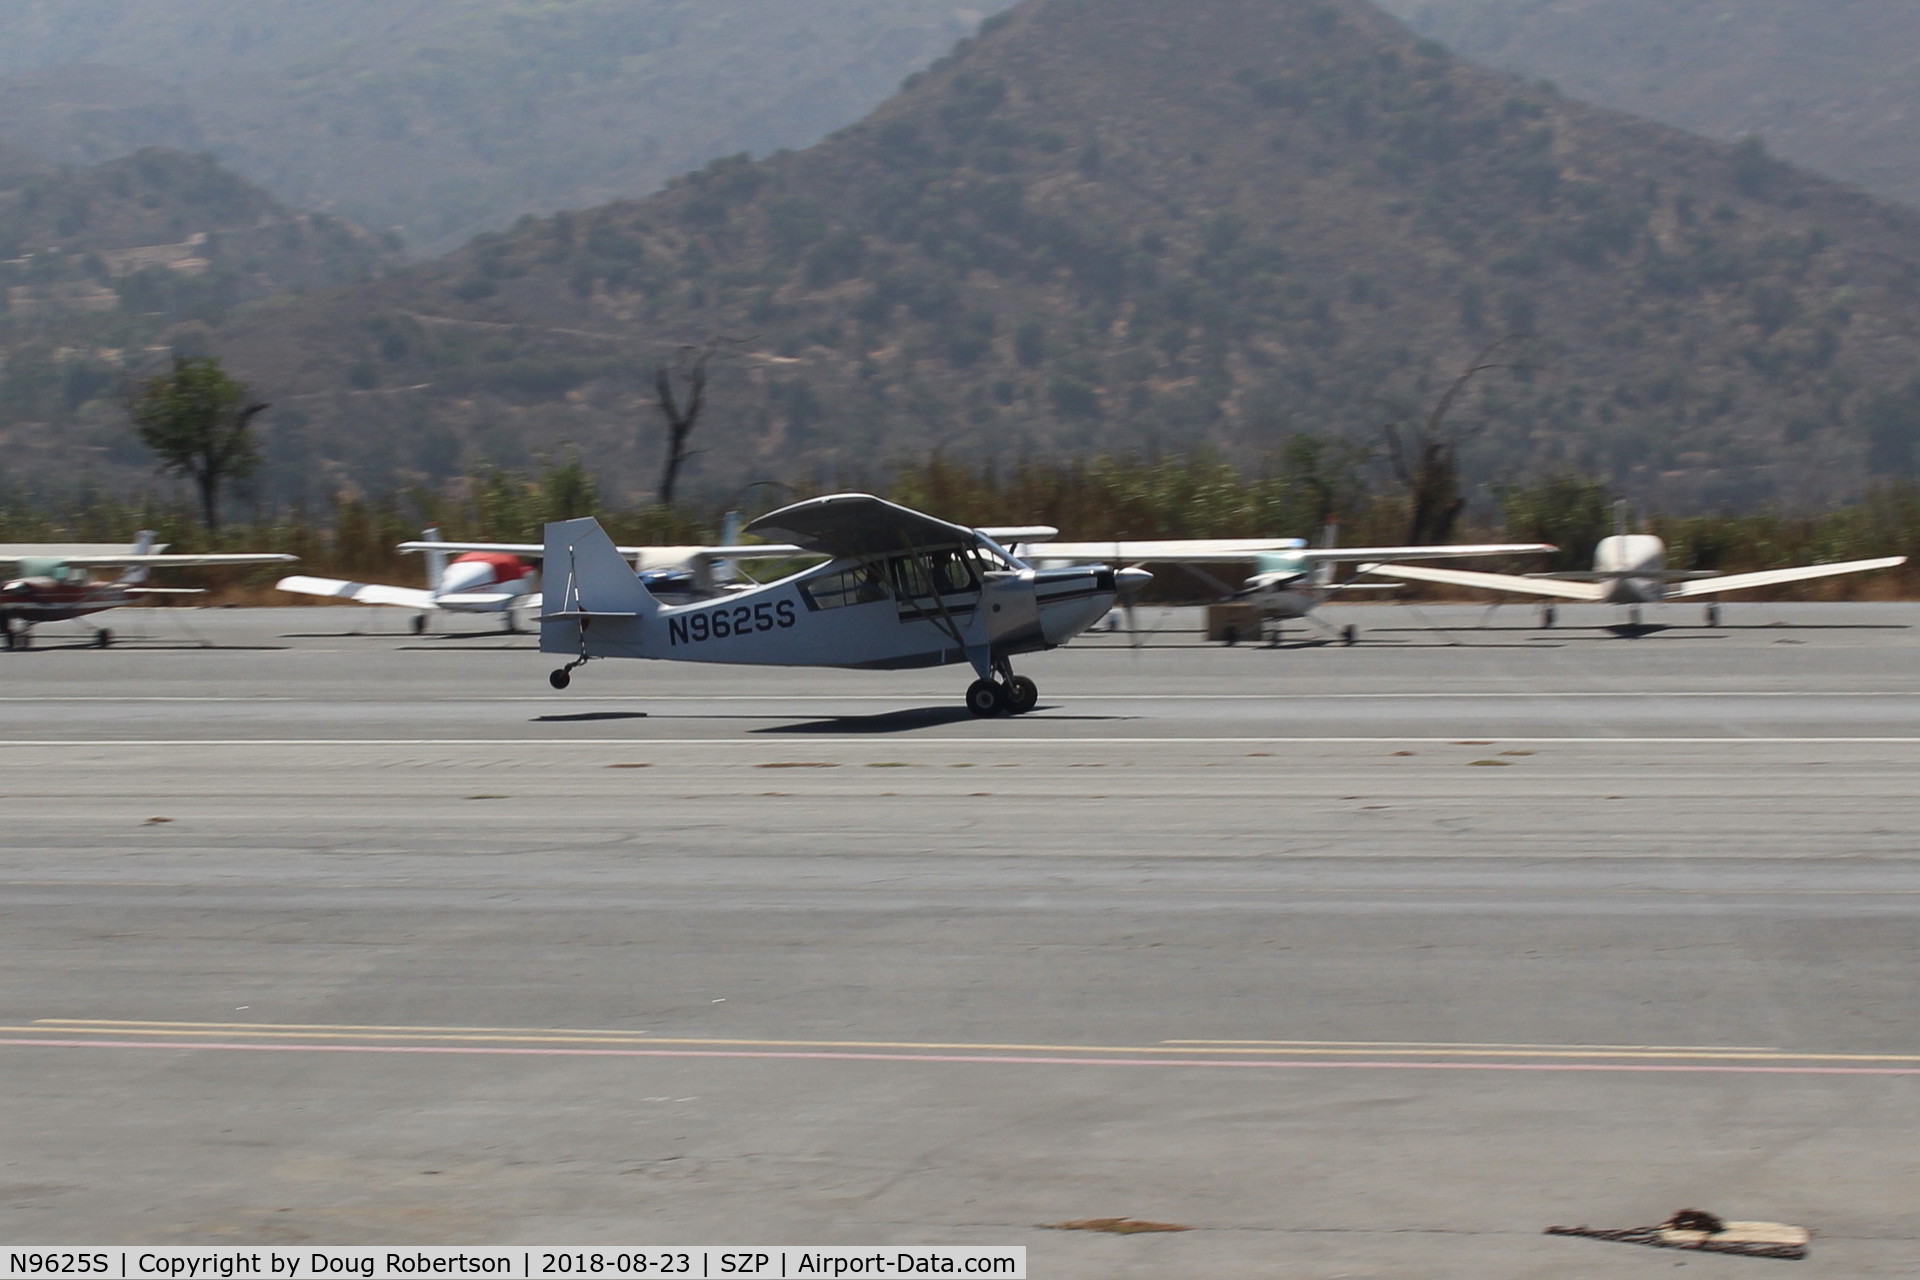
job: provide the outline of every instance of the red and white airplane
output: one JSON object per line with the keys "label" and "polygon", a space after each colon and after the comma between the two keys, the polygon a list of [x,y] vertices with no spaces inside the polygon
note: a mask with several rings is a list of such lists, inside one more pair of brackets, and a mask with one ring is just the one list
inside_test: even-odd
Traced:
{"label": "red and white airplane", "polygon": [[426,553],[427,587],[417,588],[299,575],[282,578],[275,586],[282,591],[414,610],[413,633],[424,633],[430,614],[437,612],[502,615],[507,631],[517,631],[515,612],[524,609],[539,610],[539,571],[524,558],[501,549],[458,549],[468,544],[443,545],[437,528],[428,528],[419,542],[401,544],[400,550],[420,550]]}
{"label": "red and white airplane", "polygon": [[[31,628],[41,623],[74,619],[115,608],[147,602],[158,596],[203,594],[199,589],[147,586],[148,575],[154,568],[288,563],[299,559],[295,555],[266,553],[164,555],[153,531],[140,531],[130,549],[107,544],[19,544],[0,547],[0,565],[9,565],[13,574],[0,585],[0,623],[6,650],[31,648]],[[95,647],[108,647],[114,634],[105,627],[93,629]],[[119,578],[96,582],[92,569],[122,568]]]}

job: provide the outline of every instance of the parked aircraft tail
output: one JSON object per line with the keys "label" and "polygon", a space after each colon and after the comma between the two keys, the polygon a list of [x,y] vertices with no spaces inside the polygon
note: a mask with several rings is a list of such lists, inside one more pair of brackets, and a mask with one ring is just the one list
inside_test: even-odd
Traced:
{"label": "parked aircraft tail", "polygon": [[[441,588],[446,568],[450,560],[450,553],[442,550],[430,550],[425,553],[426,565],[427,587],[429,591],[437,593]],[[422,541],[440,543],[442,538],[439,528],[435,526],[423,530]]]}
{"label": "parked aircraft tail", "polygon": [[[154,530],[141,530],[136,533],[136,537],[131,550],[134,555],[145,556],[153,553],[157,537]],[[149,576],[149,567],[142,565],[136,565],[126,568],[119,579],[120,584],[131,585],[145,583]]]}

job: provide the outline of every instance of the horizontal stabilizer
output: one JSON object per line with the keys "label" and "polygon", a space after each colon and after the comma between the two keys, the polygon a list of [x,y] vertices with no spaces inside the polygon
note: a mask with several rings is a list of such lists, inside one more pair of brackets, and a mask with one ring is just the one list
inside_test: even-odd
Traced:
{"label": "horizontal stabilizer", "polygon": [[1566,599],[1588,602],[1602,602],[1609,588],[1600,584],[1547,579],[1516,575],[1444,569],[1402,564],[1363,565],[1358,572],[1370,575],[1391,575],[1417,581],[1492,591]]}
{"label": "horizontal stabilizer", "polygon": [[427,590],[305,576],[290,576],[276,583],[277,590],[352,601],[356,603],[418,609],[433,609],[437,607],[433,594]]}
{"label": "horizontal stabilizer", "polygon": [[1771,586],[1820,578],[1896,567],[1906,562],[1906,556],[1890,557],[1725,575],[1702,581],[1689,582],[1672,589],[1670,598],[1697,598],[1746,589]]}
{"label": "horizontal stabilizer", "polygon": [[520,593],[508,592],[460,592],[440,594],[431,598],[440,608],[455,610],[474,610],[479,611],[503,609],[525,598]]}

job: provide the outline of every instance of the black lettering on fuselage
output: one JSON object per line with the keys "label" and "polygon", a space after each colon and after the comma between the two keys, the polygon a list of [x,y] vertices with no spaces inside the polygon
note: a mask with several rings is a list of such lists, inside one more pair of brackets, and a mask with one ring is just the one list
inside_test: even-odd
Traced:
{"label": "black lettering on fuselage", "polygon": [[670,616],[667,620],[670,647],[746,635],[750,633],[789,629],[796,625],[797,619],[794,602],[788,598],[773,602],[762,601],[752,605],[744,604],[730,605]]}

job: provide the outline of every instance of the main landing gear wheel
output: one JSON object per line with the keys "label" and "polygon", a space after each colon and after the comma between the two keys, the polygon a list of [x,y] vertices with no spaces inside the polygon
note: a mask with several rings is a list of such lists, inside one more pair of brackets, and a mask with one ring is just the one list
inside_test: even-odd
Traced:
{"label": "main landing gear wheel", "polygon": [[968,687],[965,699],[967,707],[975,716],[985,718],[1008,714],[1011,710],[1011,703],[1007,693],[997,681],[982,678],[975,681]]}
{"label": "main landing gear wheel", "polygon": [[1553,606],[1549,605],[1542,608],[1540,614],[1540,625],[1542,629],[1553,629],[1557,621],[1557,609]]}
{"label": "main landing gear wheel", "polygon": [[416,615],[412,620],[411,625],[412,633],[416,636],[424,635],[427,625],[427,618],[425,614]]}
{"label": "main landing gear wheel", "polygon": [[1349,624],[1343,627],[1341,631],[1341,643],[1346,646],[1351,646],[1357,643],[1358,635],[1357,625]]}
{"label": "main landing gear wheel", "polygon": [[1720,607],[1716,602],[1705,607],[1704,623],[1707,628],[1718,628],[1721,624],[1721,616]]}
{"label": "main landing gear wheel", "polygon": [[104,649],[111,646],[113,639],[113,633],[108,629],[103,628],[96,632],[94,639],[95,647]]}
{"label": "main landing gear wheel", "polygon": [[1037,704],[1039,693],[1036,682],[1024,676],[1014,676],[1009,682],[1006,693],[1008,710],[1011,714],[1018,715],[1031,711]]}
{"label": "main landing gear wheel", "polygon": [[569,670],[565,668],[560,668],[552,671],[549,676],[549,682],[552,688],[558,691],[565,691],[571,684],[571,675]]}

